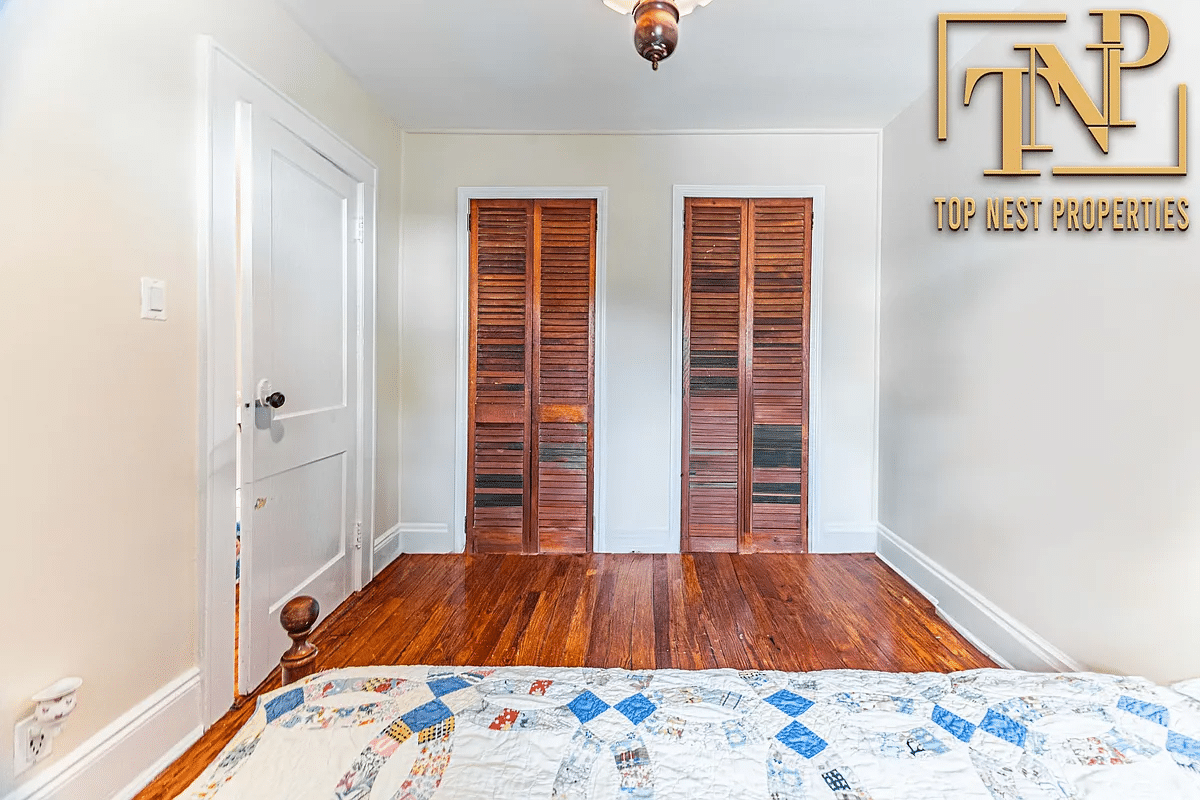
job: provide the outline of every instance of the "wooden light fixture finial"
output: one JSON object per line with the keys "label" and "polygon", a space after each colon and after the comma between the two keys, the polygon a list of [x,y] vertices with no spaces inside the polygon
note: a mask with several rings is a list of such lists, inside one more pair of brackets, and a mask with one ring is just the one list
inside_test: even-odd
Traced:
{"label": "wooden light fixture finial", "polygon": [[678,25],[680,14],[675,4],[669,0],[641,0],[633,10],[635,21],[634,41],[637,52],[645,59],[651,61],[654,70],[658,70],[659,62],[670,56],[675,49],[678,41]]}

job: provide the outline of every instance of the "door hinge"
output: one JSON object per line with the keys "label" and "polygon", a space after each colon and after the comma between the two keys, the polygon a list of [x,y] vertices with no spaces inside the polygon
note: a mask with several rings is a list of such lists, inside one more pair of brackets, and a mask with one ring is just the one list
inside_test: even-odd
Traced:
{"label": "door hinge", "polygon": [[466,227],[469,232],[472,228],[472,216],[470,211],[466,216]]}
{"label": "door hinge", "polygon": [[362,526],[362,522],[355,522],[355,530],[354,545],[356,550],[361,550],[363,546]]}
{"label": "door hinge", "polygon": [[355,235],[357,243],[363,243],[365,236],[365,222],[364,218],[360,217],[356,220],[356,231]]}

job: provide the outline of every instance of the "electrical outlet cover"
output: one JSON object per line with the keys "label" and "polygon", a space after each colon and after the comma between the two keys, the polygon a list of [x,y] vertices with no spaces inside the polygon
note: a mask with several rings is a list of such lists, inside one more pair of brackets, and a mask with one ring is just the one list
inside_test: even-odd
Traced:
{"label": "electrical outlet cover", "polygon": [[35,726],[35,718],[31,716],[18,722],[15,727],[14,734],[14,775],[19,775],[34,765],[37,756],[30,757],[30,738]]}
{"label": "electrical outlet cover", "polygon": [[15,727],[14,734],[14,776],[22,773],[32,767],[35,763],[48,757],[52,752],[52,737],[48,736],[37,723],[35,717],[31,716],[18,722]]}

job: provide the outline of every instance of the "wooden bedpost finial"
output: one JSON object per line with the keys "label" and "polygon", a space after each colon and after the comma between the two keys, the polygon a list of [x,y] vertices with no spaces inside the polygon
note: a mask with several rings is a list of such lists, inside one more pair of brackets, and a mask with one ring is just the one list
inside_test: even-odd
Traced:
{"label": "wooden bedpost finial", "polygon": [[280,614],[280,623],[292,640],[292,645],[283,655],[280,660],[282,676],[282,685],[286,686],[317,671],[318,648],[307,641],[318,618],[320,609],[318,601],[310,596],[297,596],[286,603]]}

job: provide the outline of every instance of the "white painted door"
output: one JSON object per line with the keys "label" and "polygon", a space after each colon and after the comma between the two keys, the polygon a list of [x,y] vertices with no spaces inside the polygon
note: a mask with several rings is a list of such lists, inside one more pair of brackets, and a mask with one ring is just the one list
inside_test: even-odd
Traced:
{"label": "white painted door", "polygon": [[256,114],[247,148],[253,162],[241,171],[242,281],[243,292],[242,371],[243,536],[238,691],[251,691],[270,671],[290,642],[278,623],[279,610],[286,601],[301,593],[317,597],[324,617],[354,591],[360,551],[355,547],[361,497],[358,449],[360,428],[358,307],[361,196],[360,184],[274,119]]}

